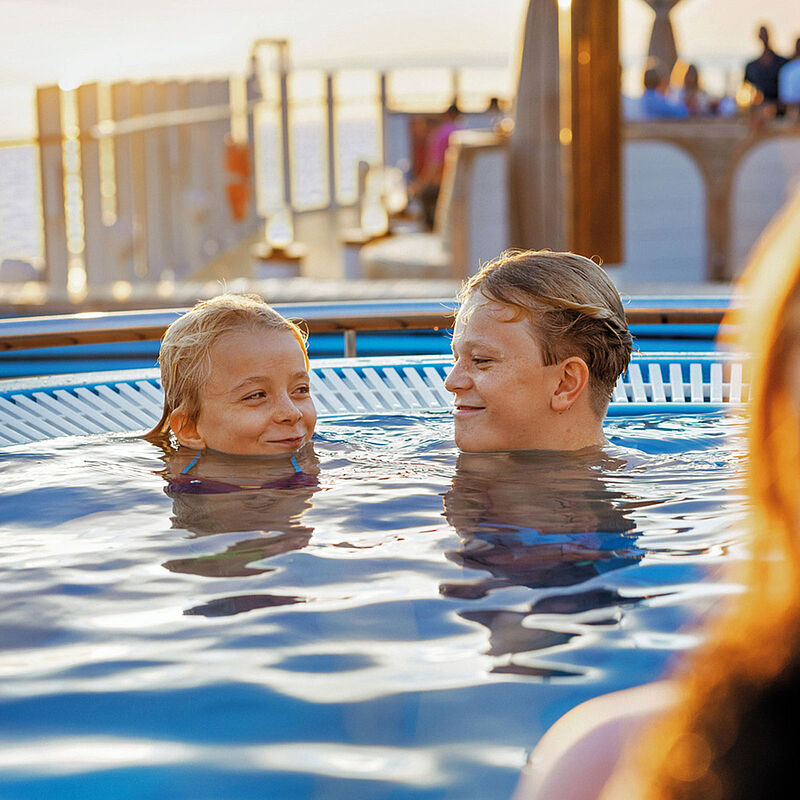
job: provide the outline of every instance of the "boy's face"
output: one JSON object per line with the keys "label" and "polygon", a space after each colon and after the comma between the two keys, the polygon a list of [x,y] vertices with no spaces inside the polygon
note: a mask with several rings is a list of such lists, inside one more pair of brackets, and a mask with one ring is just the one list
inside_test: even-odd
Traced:
{"label": "boy's face", "polygon": [[200,412],[195,424],[197,435],[202,441],[202,446],[226,453],[246,455],[273,455],[297,451],[311,439],[316,421],[316,410],[310,395],[308,374],[303,351],[290,330],[244,329],[224,334],[216,340],[209,352],[211,367],[209,376],[200,393]]}
{"label": "boy's face", "polygon": [[530,320],[525,316],[513,322],[516,310],[506,305],[489,300],[477,291],[462,306],[456,319],[452,347],[455,363],[445,381],[445,387],[454,394],[455,443],[462,451],[545,449],[550,446],[547,427],[552,413],[550,400],[559,383],[558,365],[545,366],[539,345],[533,338]]}

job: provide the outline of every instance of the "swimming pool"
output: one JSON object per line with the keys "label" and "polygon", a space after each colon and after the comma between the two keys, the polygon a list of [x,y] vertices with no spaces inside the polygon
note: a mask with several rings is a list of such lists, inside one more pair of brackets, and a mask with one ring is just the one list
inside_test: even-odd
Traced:
{"label": "swimming pool", "polygon": [[7,798],[288,798],[508,798],[531,746],[553,720],[587,697],[653,679],[697,639],[685,626],[736,587],[721,583],[713,573],[741,552],[741,417],[733,414],[614,417],[606,425],[613,444],[602,457],[515,455],[458,456],[447,414],[419,411],[392,415],[343,415],[321,419],[315,451],[320,473],[307,486],[212,496],[166,495],[161,450],[123,433],[29,443],[0,449],[0,492],[2,600],[0,654],[0,796]]}

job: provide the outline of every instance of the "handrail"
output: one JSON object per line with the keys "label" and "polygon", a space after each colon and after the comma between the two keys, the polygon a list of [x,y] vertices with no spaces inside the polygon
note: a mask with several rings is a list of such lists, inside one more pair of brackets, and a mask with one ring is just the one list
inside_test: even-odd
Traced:
{"label": "handrail", "polygon": [[[0,351],[115,342],[158,340],[168,325],[187,309],[174,309],[110,312],[85,312],[73,314],[0,319]],[[310,333],[337,332],[422,330],[450,328],[458,304],[452,299],[436,300],[382,301],[359,301],[310,304],[277,304],[273,307],[285,317],[301,321]],[[725,308],[696,306],[665,308],[632,306],[625,310],[629,324],[719,324],[726,312]],[[351,342],[349,355],[355,355],[354,336],[350,336]]]}

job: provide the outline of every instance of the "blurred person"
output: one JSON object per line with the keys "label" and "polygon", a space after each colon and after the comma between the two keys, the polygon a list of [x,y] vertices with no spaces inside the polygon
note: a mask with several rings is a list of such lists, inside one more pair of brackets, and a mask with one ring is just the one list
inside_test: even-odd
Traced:
{"label": "blurred person", "polygon": [[781,68],[778,78],[778,84],[779,100],[786,105],[788,111],[795,120],[800,119],[800,37],[795,42],[795,49],[791,60]]}
{"label": "blurred person", "polygon": [[452,103],[445,112],[442,121],[429,132],[425,146],[425,156],[420,173],[412,183],[410,190],[411,195],[418,198],[422,206],[423,218],[426,228],[431,231],[434,226],[436,204],[441,186],[444,167],[445,155],[451,134],[462,127],[460,121],[460,112],[456,103]]}
{"label": "blurred person", "polygon": [[551,727],[532,753],[514,800],[629,800],[748,800],[783,796],[796,779],[794,723],[800,708],[800,494],[796,491],[800,475],[800,195],[799,191],[762,238],[743,280],[743,294],[749,301],[738,337],[740,346],[753,352],[747,486],[751,502],[749,523],[750,555],[733,576],[746,589],[712,625],[706,641],[674,679],[601,696],[575,707]]}
{"label": "blurred person", "polygon": [[763,47],[761,55],[746,65],[744,75],[744,81],[752,85],[758,92],[755,105],[760,106],[764,105],[770,107],[774,110],[779,102],[778,87],[778,76],[787,59],[777,54],[770,46],[768,29],[762,25],[758,31],[758,37]]}
{"label": "blurred person", "polygon": [[685,73],[682,87],[677,93],[677,102],[685,107],[689,116],[707,116],[714,112],[715,106],[708,94],[702,89],[698,69],[694,64],[690,64],[687,68]]}
{"label": "blurred person", "polygon": [[672,101],[667,97],[668,79],[655,67],[651,67],[645,70],[643,78],[644,91],[641,98],[641,111],[643,118],[649,120],[669,118],[685,118],[689,116],[689,112],[684,104]]}
{"label": "blurred person", "polygon": [[492,130],[499,132],[503,132],[504,126],[504,122],[506,119],[506,113],[501,105],[498,97],[491,97],[484,113],[491,115],[491,124]]}

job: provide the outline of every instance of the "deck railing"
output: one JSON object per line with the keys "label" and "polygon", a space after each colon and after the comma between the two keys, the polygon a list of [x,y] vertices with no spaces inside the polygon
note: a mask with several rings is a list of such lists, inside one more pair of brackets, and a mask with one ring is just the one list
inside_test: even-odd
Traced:
{"label": "deck railing", "polygon": [[[47,86],[37,91],[38,136],[30,140],[0,140],[0,149],[36,147],[41,184],[38,200],[43,227],[44,273],[35,276],[46,283],[50,296],[80,297],[90,287],[158,281],[185,277],[256,231],[265,217],[281,203],[294,211],[348,204],[356,199],[355,167],[359,158],[390,163],[413,157],[409,114],[416,91],[404,81],[405,70],[288,71],[265,77],[261,82],[230,79],[82,85],[73,91]],[[781,136],[795,154],[800,128],[780,124],[756,135],[743,123],[710,120],[699,123],[633,123],[625,127],[628,145],[652,141],[679,147],[692,159],[705,185],[697,215],[705,214],[706,278],[724,279],[735,273],[730,242],[736,215],[731,201],[742,162],[772,137]],[[493,71],[495,82],[475,89],[476,68],[433,68],[416,72],[430,74],[437,90],[422,98],[429,111],[458,96],[466,110],[485,108],[490,94],[508,98],[507,68],[485,63],[480,69]],[[250,173],[236,172],[236,158],[226,160],[226,136],[244,144]],[[226,198],[235,190],[250,196],[250,203],[237,220]],[[476,113],[466,123],[489,126],[492,115]]]}
{"label": "deck railing", "polygon": [[[0,351],[114,342],[158,340],[167,326],[187,309],[162,310],[89,313],[8,319],[0,320]],[[339,332],[345,334],[345,356],[357,355],[357,332],[364,331],[438,330],[452,327],[457,303],[450,299],[423,301],[384,301],[281,305],[274,306],[285,317],[298,320],[311,333]],[[725,308],[703,305],[666,308],[654,304],[627,308],[626,314],[629,324],[648,325],[719,325],[726,312]]]}
{"label": "deck railing", "polygon": [[[56,86],[40,87],[36,94],[38,134],[30,140],[0,140],[0,149],[35,146],[38,154],[40,189],[38,200],[43,224],[44,274],[38,276],[53,292],[78,297],[86,286],[182,278],[257,230],[266,215],[282,204],[295,211],[353,203],[356,199],[356,171],[358,160],[392,163],[409,154],[408,111],[413,106],[414,90],[403,85],[403,69],[390,70],[286,71],[238,79],[93,83],[66,90]],[[424,98],[430,111],[447,105],[455,96],[467,101],[467,109],[487,106],[490,95],[508,96],[505,66],[484,65],[498,77],[493,88],[470,89],[468,68],[436,68],[440,91]],[[234,195],[249,197],[244,209],[234,207]],[[321,174],[307,174],[312,165]],[[36,253],[19,253],[24,259]]]}

